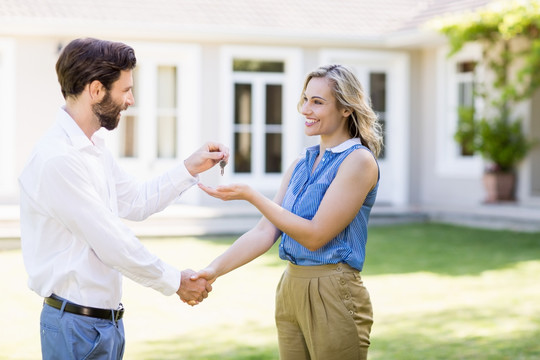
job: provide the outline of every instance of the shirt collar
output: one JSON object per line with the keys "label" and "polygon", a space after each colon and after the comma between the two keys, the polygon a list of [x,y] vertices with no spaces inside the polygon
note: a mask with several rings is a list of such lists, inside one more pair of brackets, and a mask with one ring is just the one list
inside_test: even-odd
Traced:
{"label": "shirt collar", "polygon": [[58,113],[57,117],[57,121],[61,128],[64,130],[71,141],[72,145],[79,150],[86,149],[84,148],[96,149],[96,145],[100,150],[104,145],[104,140],[101,135],[98,131],[94,133],[91,141],[85,134],[75,121],[66,111],[64,107],[62,107]]}
{"label": "shirt collar", "polygon": [[[351,138],[338,145],[331,148],[328,148],[327,151],[329,151],[333,153],[340,153],[345,151],[351,147],[358,144],[362,144],[361,143],[359,138]],[[310,147],[309,147],[305,150],[308,152],[314,152],[314,151],[318,152],[320,148],[320,145],[315,145]]]}

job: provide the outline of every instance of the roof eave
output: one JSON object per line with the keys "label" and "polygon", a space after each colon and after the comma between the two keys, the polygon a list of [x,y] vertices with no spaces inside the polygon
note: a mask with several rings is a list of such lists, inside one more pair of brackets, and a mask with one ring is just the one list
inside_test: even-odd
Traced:
{"label": "roof eave", "polygon": [[386,46],[390,48],[405,49],[436,47],[446,44],[447,40],[443,35],[432,30],[418,29],[420,30],[412,30],[397,32],[392,34],[386,38]]}
{"label": "roof eave", "polygon": [[310,31],[297,31],[293,33],[289,30],[282,29],[252,28],[248,29],[239,27],[223,26],[162,24],[158,23],[136,24],[129,22],[120,22],[92,21],[76,19],[53,19],[5,18],[0,20],[0,36],[31,36],[54,37],[91,37],[149,40],[200,42],[249,43],[296,46],[368,47],[389,48],[411,48],[428,46],[442,42],[441,37],[432,32],[415,30],[383,35],[363,36],[365,35],[321,33]]}

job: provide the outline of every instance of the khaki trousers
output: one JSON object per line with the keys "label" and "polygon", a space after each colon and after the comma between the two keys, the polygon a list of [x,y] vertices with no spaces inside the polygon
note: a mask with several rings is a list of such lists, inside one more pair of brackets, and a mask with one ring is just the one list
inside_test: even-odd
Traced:
{"label": "khaki trousers", "polygon": [[373,320],[372,307],[368,291],[363,285],[359,272],[346,264],[335,264],[316,266],[300,266],[289,263],[277,287],[275,316],[278,333],[280,360],[300,360],[304,359],[319,360],[349,360],[366,359],[370,342],[369,337]]}

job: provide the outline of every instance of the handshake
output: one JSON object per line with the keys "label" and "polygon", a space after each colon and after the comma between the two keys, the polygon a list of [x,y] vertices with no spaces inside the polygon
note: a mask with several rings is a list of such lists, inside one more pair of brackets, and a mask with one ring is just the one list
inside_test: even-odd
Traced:
{"label": "handshake", "polygon": [[177,292],[177,294],[183,302],[193,306],[198,304],[208,297],[208,293],[212,291],[212,284],[216,278],[216,274],[214,270],[210,268],[206,268],[198,272],[198,273],[190,269],[182,271],[180,287]]}

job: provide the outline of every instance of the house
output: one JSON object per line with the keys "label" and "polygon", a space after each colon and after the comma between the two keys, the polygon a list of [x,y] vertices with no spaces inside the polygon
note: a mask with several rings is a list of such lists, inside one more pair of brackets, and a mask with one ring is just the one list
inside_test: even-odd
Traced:
{"label": "house", "polygon": [[[303,120],[296,108],[305,74],[322,64],[341,63],[352,67],[368,92],[385,129],[385,150],[379,161],[382,174],[377,206],[475,206],[483,201],[485,194],[482,183],[483,161],[477,156],[463,156],[453,137],[457,121],[458,93],[474,81],[468,64],[477,61],[482,55],[479,47],[472,44],[450,59],[445,38],[426,26],[429,20],[445,14],[466,12],[490,4],[489,0],[309,0],[231,0],[227,1],[207,0],[0,0],[0,200],[0,204],[17,204],[17,178],[35,142],[54,121],[57,109],[63,103],[54,68],[59,52],[66,43],[77,37],[95,37],[126,42],[135,49],[138,63],[134,76],[136,104],[125,112],[118,129],[106,134],[109,146],[127,171],[142,178],[161,172],[184,158],[207,140],[217,140],[229,145],[234,155],[221,178],[218,168],[201,175],[201,181],[209,184],[246,182],[270,196],[277,190],[282,173],[305,147],[318,141],[303,134]],[[534,151],[519,168],[518,198],[521,205],[540,207],[540,151]],[[529,134],[540,138],[540,92],[520,106]],[[225,206],[200,191],[190,190],[181,200],[182,205]]]}

